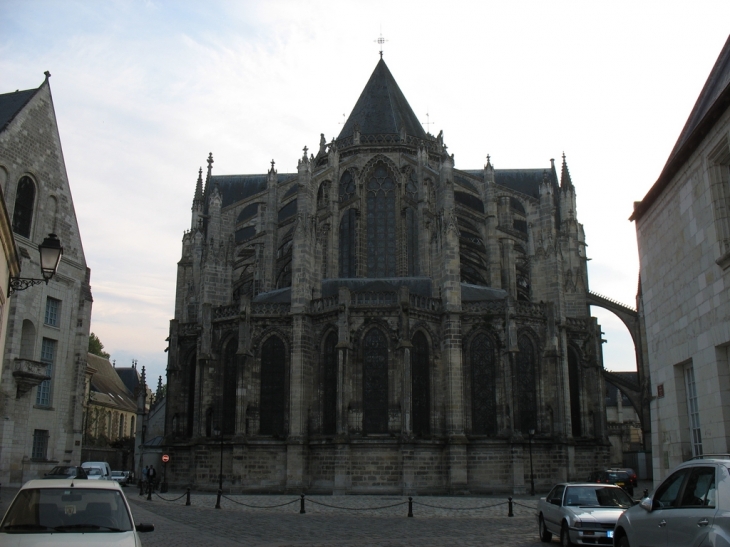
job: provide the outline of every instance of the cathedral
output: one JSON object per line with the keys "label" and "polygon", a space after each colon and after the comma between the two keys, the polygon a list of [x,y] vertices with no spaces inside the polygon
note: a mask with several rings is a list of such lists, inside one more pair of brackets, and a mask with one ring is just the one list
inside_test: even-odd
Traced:
{"label": "cathedral", "polygon": [[610,447],[607,438],[600,328],[589,309],[585,236],[576,211],[576,192],[563,154],[559,175],[554,159],[537,168],[496,170],[488,155],[483,169],[457,169],[440,132],[436,137],[425,131],[381,57],[339,135],[311,153],[305,148],[294,173],[278,173],[274,161],[266,174],[216,175],[210,154],[205,176],[201,168],[193,196],[191,227],[182,237],[182,256],[178,264],[175,309],[169,332],[168,391],[164,451],[170,455],[166,478],[170,484],[215,489],[221,473],[224,491],[401,494],[526,493],[533,483],[541,492],[560,480],[579,480],[608,463]]}

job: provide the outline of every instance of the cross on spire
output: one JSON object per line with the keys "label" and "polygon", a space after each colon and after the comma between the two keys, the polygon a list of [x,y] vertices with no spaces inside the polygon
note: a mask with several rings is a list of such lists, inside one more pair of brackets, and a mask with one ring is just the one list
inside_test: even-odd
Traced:
{"label": "cross on spire", "polygon": [[422,125],[426,125],[427,129],[427,133],[430,133],[430,125],[434,122],[430,122],[430,116],[429,112],[426,113],[427,121],[428,122],[423,123],[422,121]]}
{"label": "cross on spire", "polygon": [[388,40],[384,38],[382,34],[382,29],[377,40],[373,41],[379,44],[379,51],[380,57],[382,60],[383,56],[383,44],[388,41]]}

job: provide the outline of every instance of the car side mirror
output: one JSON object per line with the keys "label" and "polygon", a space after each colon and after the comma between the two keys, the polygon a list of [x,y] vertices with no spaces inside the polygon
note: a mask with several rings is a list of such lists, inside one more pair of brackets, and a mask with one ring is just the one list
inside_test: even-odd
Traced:
{"label": "car side mirror", "polygon": [[137,532],[142,533],[153,532],[155,528],[154,524],[148,523],[140,523],[135,525],[136,529]]}
{"label": "car side mirror", "polygon": [[651,512],[654,508],[652,499],[647,497],[647,498],[642,499],[640,503],[640,507],[641,507],[648,512]]}

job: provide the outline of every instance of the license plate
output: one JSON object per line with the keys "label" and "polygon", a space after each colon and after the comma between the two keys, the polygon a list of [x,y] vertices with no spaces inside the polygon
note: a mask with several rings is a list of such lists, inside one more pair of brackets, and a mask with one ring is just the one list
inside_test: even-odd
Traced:
{"label": "license plate", "polygon": [[623,482],[618,482],[615,484],[621,487],[625,486],[625,483]]}
{"label": "license plate", "polygon": [[613,532],[614,531],[611,530],[607,531],[607,538],[613,538]]}

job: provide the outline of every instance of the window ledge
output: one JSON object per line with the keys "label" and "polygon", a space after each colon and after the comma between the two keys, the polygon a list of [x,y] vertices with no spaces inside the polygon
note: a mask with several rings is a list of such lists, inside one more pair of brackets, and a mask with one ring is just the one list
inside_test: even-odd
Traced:
{"label": "window ledge", "polygon": [[730,266],[730,251],[726,251],[716,262],[723,270],[727,270]]}
{"label": "window ledge", "polygon": [[36,404],[32,407],[40,410],[51,411],[55,410],[55,408],[51,406],[39,405]]}

